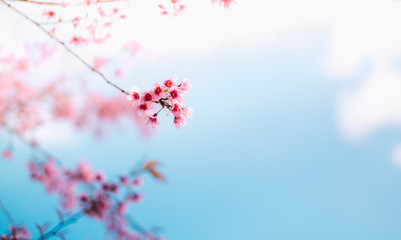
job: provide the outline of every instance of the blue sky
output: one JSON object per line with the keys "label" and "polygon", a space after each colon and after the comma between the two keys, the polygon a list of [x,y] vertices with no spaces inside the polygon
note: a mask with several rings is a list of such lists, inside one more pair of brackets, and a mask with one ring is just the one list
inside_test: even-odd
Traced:
{"label": "blue sky", "polygon": [[[365,134],[363,129],[349,134],[343,129],[353,129],[353,120],[341,120],[341,92],[362,85],[375,69],[375,58],[361,58],[367,63],[346,74],[337,69],[335,74],[328,74],[326,65],[332,30],[315,26],[311,31],[309,25],[276,35],[274,41],[246,47],[239,45],[221,47],[202,54],[180,51],[172,57],[166,52],[149,61],[138,62],[127,79],[146,79],[138,84],[151,84],[148,79],[161,79],[176,74],[181,79],[187,76],[193,85],[185,104],[194,108],[194,117],[188,120],[188,125],[178,130],[172,127],[169,116],[162,120],[158,134],[150,141],[145,141],[132,129],[113,129],[107,139],[99,142],[89,134],[77,135],[81,145],[53,146],[52,151],[70,165],[81,156],[87,157],[96,168],[106,169],[109,176],[117,175],[144,155],[163,161],[162,169],[168,179],[167,184],[161,184],[147,178],[144,187],[145,201],[129,211],[146,226],[162,226],[166,238],[175,240],[260,239],[299,240],[342,239],[346,240],[369,239],[401,239],[401,207],[401,171],[393,161],[391,153],[400,140],[397,129],[391,124]],[[30,153],[21,145],[17,144],[20,150],[14,162],[0,162],[0,168],[4,169],[0,186],[1,198],[17,220],[32,227],[35,222],[55,221],[55,200],[45,194],[40,185],[30,183],[24,170],[24,161]],[[103,239],[103,232],[95,221],[84,219],[82,224],[71,226],[69,235],[70,239]],[[7,221],[0,215],[0,227]],[[1,134],[1,143],[6,142],[6,136]]]}

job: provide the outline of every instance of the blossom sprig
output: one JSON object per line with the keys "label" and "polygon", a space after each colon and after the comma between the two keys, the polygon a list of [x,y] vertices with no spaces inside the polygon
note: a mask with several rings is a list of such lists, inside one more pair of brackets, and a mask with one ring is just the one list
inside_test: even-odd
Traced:
{"label": "blossom sprig", "polygon": [[32,180],[42,183],[48,192],[59,196],[61,201],[61,206],[64,210],[73,211],[79,210],[83,216],[93,218],[103,223],[109,234],[113,234],[113,239],[121,240],[130,239],[142,239],[141,236],[146,235],[152,235],[156,239],[160,239],[151,232],[145,230],[138,232],[138,226],[131,226],[129,220],[126,215],[128,206],[132,204],[137,204],[141,202],[143,197],[139,190],[142,184],[140,173],[148,172],[157,180],[164,181],[164,176],[155,169],[160,163],[156,161],[145,161],[139,168],[119,177],[117,180],[107,180],[102,171],[95,172],[89,164],[85,161],[80,161],[75,169],[68,169],[58,165],[52,158],[49,158],[43,162],[32,161],[28,163],[28,169]]}
{"label": "blossom sprig", "polygon": [[159,113],[164,109],[167,109],[169,115],[171,113],[174,117],[173,124],[177,129],[186,125],[186,119],[192,116],[193,109],[189,107],[185,107],[184,100],[184,95],[188,95],[187,90],[192,86],[188,83],[188,79],[184,79],[180,84],[176,84],[177,76],[164,81],[161,85],[160,82],[156,82],[153,89],[143,92],[139,91],[138,87],[132,87],[130,95],[127,96],[127,99],[133,102],[133,105],[138,114],[150,125],[155,129],[159,123],[158,118]]}
{"label": "blossom sprig", "polygon": [[72,32],[65,41],[76,46],[85,46],[91,43],[101,44],[108,40],[111,36],[110,29],[115,22],[126,19],[126,15],[123,12],[125,2],[121,0],[112,0],[115,4],[106,4],[112,1],[89,0],[83,1],[63,1],[55,0],[52,5],[45,1],[44,2],[38,1],[33,3],[41,3],[47,7],[43,9],[42,15],[42,19],[46,21],[38,23],[43,27],[45,27],[50,34],[54,36],[59,35],[65,31],[65,26],[69,25]]}

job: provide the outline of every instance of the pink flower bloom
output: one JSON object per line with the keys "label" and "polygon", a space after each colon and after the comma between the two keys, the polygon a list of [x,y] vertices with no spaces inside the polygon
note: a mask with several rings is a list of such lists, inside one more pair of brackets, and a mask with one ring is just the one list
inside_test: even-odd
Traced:
{"label": "pink flower bloom", "polygon": [[157,127],[159,123],[157,119],[157,115],[155,114],[151,116],[149,116],[146,118],[146,122],[150,125],[151,125],[152,128],[156,128]]}
{"label": "pink flower bloom", "polygon": [[108,183],[104,183],[102,186],[103,191],[108,192],[110,192],[117,193],[118,189],[118,186],[115,184]]}
{"label": "pink flower bloom", "polygon": [[91,5],[96,3],[96,0],[85,0],[86,5],[89,7]]}
{"label": "pink flower bloom", "polygon": [[190,108],[183,108],[181,109],[182,115],[188,118],[193,116],[193,109],[189,107]]}
{"label": "pink flower bloom", "polygon": [[54,11],[50,10],[44,10],[42,14],[44,16],[48,18],[49,19],[54,18],[56,14],[55,13]]}
{"label": "pink flower bloom", "polygon": [[188,82],[188,79],[184,79],[178,86],[177,88],[178,90],[186,92],[191,86]]}
{"label": "pink flower bloom", "polygon": [[164,86],[168,88],[170,88],[174,86],[175,85],[176,77],[173,77],[173,78],[165,80],[164,82]]}
{"label": "pink flower bloom", "polygon": [[153,97],[151,93],[150,92],[146,92],[143,96],[143,100],[146,102],[149,102],[153,100]]}
{"label": "pink flower bloom", "polygon": [[2,154],[4,160],[12,160],[12,153],[11,149],[5,149]]}
{"label": "pink flower bloom", "polygon": [[[192,108],[185,108],[183,95],[188,94],[187,91],[190,86],[187,79],[185,79],[178,85],[176,85],[176,77],[165,80],[161,86],[159,82],[155,82],[155,86],[153,89],[141,94],[137,88],[136,89],[132,88],[131,93],[128,97],[129,100],[135,100],[133,105],[137,111],[138,115],[142,117],[142,121],[153,128],[157,127],[159,123],[157,117],[158,113],[166,107],[175,117],[174,124],[177,127],[186,125],[186,118],[191,117],[192,115]],[[160,109],[153,109],[158,105]],[[157,113],[153,112],[157,111]]]}
{"label": "pink flower bloom", "polygon": [[70,5],[72,3],[68,2],[63,2],[61,3],[63,8],[64,8]]}
{"label": "pink flower bloom", "polygon": [[174,126],[178,129],[181,127],[179,126],[184,126],[186,125],[186,121],[185,118],[180,116],[181,117],[174,117]]}
{"label": "pink flower bloom", "polygon": [[179,117],[181,115],[181,111],[182,107],[178,104],[174,104],[170,109],[171,113],[176,117]]}
{"label": "pink flower bloom", "polygon": [[231,3],[232,3],[236,2],[232,0],[221,0],[220,3],[221,5],[223,2],[224,7],[229,8]]}
{"label": "pink flower bloom", "polygon": [[75,27],[79,26],[80,22],[82,19],[80,16],[76,16],[72,21],[74,26]]}
{"label": "pink flower bloom", "polygon": [[175,87],[174,87],[170,89],[169,94],[170,96],[169,101],[170,105],[174,105],[176,103],[182,103],[184,99],[183,95],[184,94]]}
{"label": "pink flower bloom", "polygon": [[127,99],[131,101],[131,100],[135,101],[139,101],[141,97],[141,95],[139,89],[135,86],[136,87],[131,87],[131,94],[127,96]]}
{"label": "pink flower bloom", "polygon": [[143,184],[143,182],[141,178],[137,177],[132,181],[132,184],[133,186],[138,188],[142,186]]}
{"label": "pink flower bloom", "polygon": [[172,99],[175,99],[179,97],[179,94],[177,90],[172,90],[174,91],[170,91],[170,95]]}
{"label": "pink flower bloom", "polygon": [[122,69],[121,70],[120,68],[115,71],[115,76],[119,78],[121,78],[122,77],[124,73]]}
{"label": "pink flower bloom", "polygon": [[9,239],[12,240],[26,239],[30,239],[31,237],[31,235],[29,231],[23,226],[10,225],[10,235]]}
{"label": "pink flower bloom", "polygon": [[120,179],[121,184],[126,185],[128,185],[128,181],[127,177],[123,176],[121,176]]}
{"label": "pink flower bloom", "polygon": [[104,66],[104,65],[108,63],[108,60],[104,58],[97,57],[94,59],[94,63],[93,68],[96,70],[100,70],[100,68]]}
{"label": "pink flower bloom", "polygon": [[127,204],[123,202],[121,202],[117,204],[117,214],[121,216],[125,214],[126,214],[127,208]]}
{"label": "pink flower bloom", "polygon": [[125,198],[128,200],[134,203],[138,203],[142,202],[143,197],[142,196],[141,194],[137,193],[129,195]]}
{"label": "pink flower bloom", "polygon": [[138,104],[137,110],[139,114],[153,115],[153,113],[151,109],[151,104],[150,104],[146,102],[144,103],[143,103],[139,105]]}
{"label": "pink flower bloom", "polygon": [[55,35],[55,27],[53,27],[49,32],[50,35],[54,37]]}
{"label": "pink flower bloom", "polygon": [[156,82],[155,85],[155,87],[153,91],[153,95],[156,97],[156,101],[157,101],[161,98],[162,98],[166,97],[166,93],[163,91],[162,87],[161,87],[159,82]]}
{"label": "pink flower bloom", "polygon": [[100,182],[104,182],[105,176],[104,178],[104,174],[102,170],[100,170],[96,175],[95,180],[96,178],[96,181]]}
{"label": "pink flower bloom", "polygon": [[43,166],[43,170],[44,174],[50,178],[54,176],[58,175],[58,170],[56,165],[55,164],[53,159],[49,157]]}
{"label": "pink flower bloom", "polygon": [[101,17],[106,17],[107,15],[103,8],[102,7],[98,7],[98,12]]}
{"label": "pink flower bloom", "polygon": [[77,46],[81,46],[86,45],[88,44],[88,40],[82,37],[78,36],[74,36],[71,40],[70,43]]}
{"label": "pink flower bloom", "polygon": [[76,170],[73,174],[73,176],[76,180],[80,180],[87,183],[91,183],[95,178],[96,176],[89,164],[85,161],[83,160],[78,163],[78,166]]}
{"label": "pink flower bloom", "polygon": [[109,198],[104,194],[100,192],[98,192],[95,198],[88,202],[81,205],[83,205],[82,207],[84,211],[87,215],[91,216],[99,220],[101,220],[105,218],[108,210],[109,210],[110,206]]}
{"label": "pink flower bloom", "polygon": [[125,50],[129,50],[127,51],[129,52],[131,57],[135,56],[142,48],[141,44],[137,43],[139,42],[131,41],[129,41],[125,43],[124,48]]}
{"label": "pink flower bloom", "polygon": [[212,0],[212,3],[215,4],[217,2],[219,2],[221,6],[222,5],[222,3],[225,8],[229,8],[230,6],[230,4],[236,2],[233,0]]}
{"label": "pink flower bloom", "polygon": [[80,199],[81,202],[85,203],[89,202],[90,199],[88,195],[86,194],[81,194]]}
{"label": "pink flower bloom", "polygon": [[47,44],[42,44],[40,47],[40,59],[39,59],[41,62],[49,58],[54,55],[58,48],[58,45],[52,46],[52,47]]}
{"label": "pink flower bloom", "polygon": [[62,197],[60,201],[61,202],[61,206],[65,209],[70,210],[74,209],[76,203],[75,192],[75,184],[72,182],[65,182],[67,183],[63,183],[63,188],[61,191],[61,195]]}

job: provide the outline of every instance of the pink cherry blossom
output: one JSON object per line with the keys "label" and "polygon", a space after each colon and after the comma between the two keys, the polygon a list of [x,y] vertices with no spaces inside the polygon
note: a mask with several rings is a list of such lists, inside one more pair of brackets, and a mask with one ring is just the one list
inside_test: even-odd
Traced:
{"label": "pink cherry blossom", "polygon": [[157,114],[153,114],[155,115],[149,116],[147,117],[146,120],[149,125],[151,125],[152,128],[156,128],[157,127],[159,123],[157,118]]}
{"label": "pink cherry blossom", "polygon": [[52,10],[44,10],[42,14],[44,16],[48,18],[48,19],[55,18],[55,14],[56,15],[54,11]]}
{"label": "pink cherry blossom", "polygon": [[211,0],[213,4],[214,4],[218,2],[219,2],[219,4],[224,6],[225,8],[229,8],[231,4],[235,2],[234,0]]}
{"label": "pink cherry blossom", "polygon": [[73,36],[73,37],[70,41],[70,43],[77,46],[81,46],[86,45],[88,44],[88,40],[80,36]]}
{"label": "pink cherry blossom", "polygon": [[135,87],[131,87],[131,91],[130,95],[127,96],[127,99],[130,100],[135,101],[133,102],[138,101],[141,99],[141,94],[138,88],[139,87],[133,86]]}
{"label": "pink cherry blossom", "polygon": [[11,149],[7,148],[9,149],[5,149],[2,154],[2,156],[4,160],[12,160],[12,153]]}
{"label": "pink cherry blossom", "polygon": [[136,177],[132,182],[132,184],[133,186],[138,188],[142,186],[143,184],[143,182],[141,178],[140,177]]}
{"label": "pink cherry blossom", "polygon": [[[137,88],[132,88],[128,100],[134,101],[133,102],[134,107],[139,115],[143,116],[145,122],[153,128],[156,128],[159,124],[158,118],[159,112],[165,108],[174,115],[174,126],[178,127],[186,125],[186,119],[192,116],[192,108],[186,108],[183,102],[184,100],[184,95],[188,94],[187,90],[191,87],[186,78],[178,85],[176,83],[177,78],[173,77],[164,81],[162,85],[158,82],[155,83],[154,89],[142,93],[141,94]],[[159,106],[158,110],[154,109]]]}

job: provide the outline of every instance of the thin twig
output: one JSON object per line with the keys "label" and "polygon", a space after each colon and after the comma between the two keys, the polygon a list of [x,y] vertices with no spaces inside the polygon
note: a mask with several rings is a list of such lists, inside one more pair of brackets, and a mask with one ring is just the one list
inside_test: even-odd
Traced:
{"label": "thin twig", "polygon": [[64,221],[59,222],[58,224],[42,236],[37,239],[39,240],[43,240],[48,239],[59,234],[62,229],[71,224],[74,223],[84,216],[84,212],[80,211],[76,213],[69,218]]}
{"label": "thin twig", "polygon": [[142,234],[144,235],[149,232],[135,220],[131,217],[127,215],[125,216],[129,223],[131,227],[132,227]]}
{"label": "thin twig", "polygon": [[15,223],[13,218],[12,216],[3,203],[1,199],[0,200],[0,207],[2,211],[8,220],[10,224],[14,224]]}
{"label": "thin twig", "polygon": [[94,72],[101,77],[104,81],[120,91],[121,92],[127,95],[129,95],[130,94],[112,82],[108,80],[104,74],[97,70],[88,63],[75,52],[70,48],[69,48],[65,42],[57,38],[50,33],[39,23],[33,19],[29,17],[22,12],[11,5],[4,0],[0,0],[0,2],[1,2],[14,11],[35,25],[42,31],[48,35],[49,37],[53,39],[59,43],[72,55],[88,68],[92,71]]}

